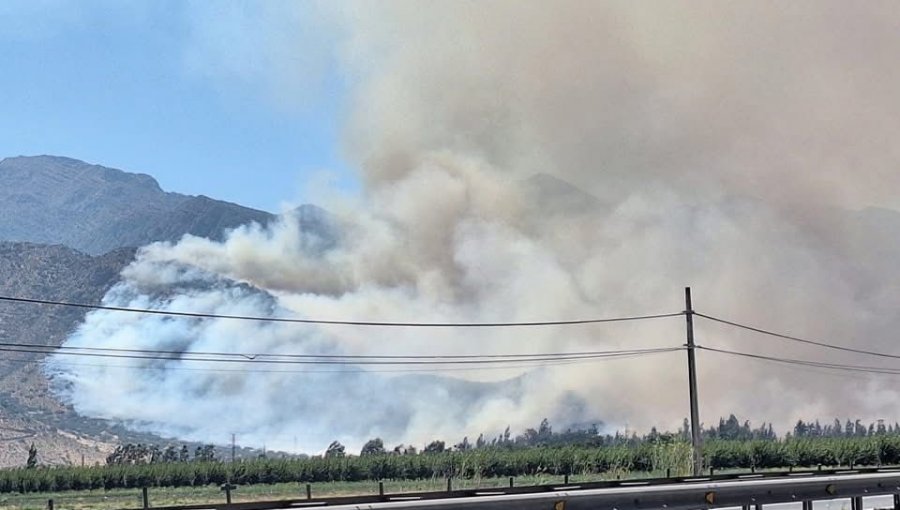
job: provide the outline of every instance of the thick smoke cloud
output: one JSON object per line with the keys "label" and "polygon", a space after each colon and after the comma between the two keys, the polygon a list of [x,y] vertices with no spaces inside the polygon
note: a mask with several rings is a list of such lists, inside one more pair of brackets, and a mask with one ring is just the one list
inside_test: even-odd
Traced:
{"label": "thick smoke cloud", "polygon": [[[802,335],[890,353],[898,327],[900,214],[895,209],[900,132],[899,7],[875,1],[849,9],[839,2],[790,3],[478,2],[396,3],[324,7],[346,35],[339,55],[354,92],[345,145],[365,185],[357,204],[322,204],[332,212],[325,234],[291,215],[270,229],[238,228],[223,244],[195,238],[146,247],[106,299],[111,304],[228,313],[426,321],[505,321],[559,319],[680,311],[682,286],[692,285],[697,309]],[[601,419],[614,427],[674,426],[687,414],[683,355],[665,354],[646,358],[527,369],[440,374],[332,373],[222,373],[176,370],[196,365],[168,362],[170,370],[76,367],[54,360],[74,404],[83,413],[127,420],[145,428],[212,440],[232,432],[287,448],[278,438],[299,436],[303,450],[319,449],[336,437],[355,445],[376,434],[391,442],[417,442],[532,426],[545,416],[561,424]],[[684,325],[676,319],[589,327],[500,330],[393,330],[174,320],[93,312],[68,344],[208,351],[376,354],[482,354],[682,345]],[[699,354],[701,413],[709,421],[730,412],[784,426],[799,417],[857,416],[895,420],[899,397],[889,376],[838,375],[704,353]],[[698,321],[698,343],[750,352],[867,364],[883,361],[788,344]]]}

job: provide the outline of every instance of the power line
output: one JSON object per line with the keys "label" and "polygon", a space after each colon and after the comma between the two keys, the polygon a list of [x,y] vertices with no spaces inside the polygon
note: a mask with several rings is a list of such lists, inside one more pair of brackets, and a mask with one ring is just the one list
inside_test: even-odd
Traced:
{"label": "power line", "polygon": [[576,325],[643,320],[682,316],[683,312],[604,318],[551,321],[517,322],[491,322],[469,323],[431,322],[391,322],[348,320],[332,320],[234,315],[160,310],[154,309],[133,308],[73,302],[47,300],[4,296],[0,296],[0,301],[17,303],[72,307],[86,309],[195,318],[243,320],[248,321],[332,325],[393,327],[435,327],[444,328],[467,327],[522,327]]}
{"label": "power line", "polygon": [[180,356],[185,354],[203,356],[235,357],[250,361],[267,358],[310,359],[326,359],[349,360],[361,359],[386,360],[455,360],[478,359],[500,359],[511,358],[526,361],[532,358],[540,357],[585,356],[600,354],[616,351],[589,351],[533,353],[486,354],[464,355],[362,355],[340,354],[306,354],[284,353],[253,353],[168,350],[101,347],[60,346],[28,343],[18,343],[0,342],[0,347],[44,349],[50,351],[77,351],[127,353]]}
{"label": "power line", "polygon": [[660,348],[606,351],[596,351],[589,354],[566,356],[549,356],[524,359],[509,358],[501,359],[430,360],[346,360],[324,359],[317,360],[305,359],[286,360],[282,359],[242,359],[215,357],[191,357],[193,353],[185,352],[177,356],[166,356],[147,354],[135,354],[61,351],[50,348],[38,349],[28,348],[0,347],[0,352],[10,352],[108,358],[174,361],[208,362],[215,363],[240,363],[294,365],[418,365],[422,366],[435,365],[441,366],[452,365],[471,365],[517,363],[531,363],[549,361],[573,361],[604,358],[628,355],[662,352],[681,349],[679,348]]}
{"label": "power line", "polygon": [[[346,370],[341,369],[329,370],[304,369],[300,370],[280,370],[249,368],[228,369],[221,368],[171,366],[167,365],[159,366],[64,362],[54,360],[53,366],[67,366],[124,369],[130,370],[134,369],[154,371],[180,371],[226,373],[262,373],[287,374],[353,373],[359,374],[372,373],[385,373],[389,374],[404,373],[420,373],[522,369],[569,365],[579,363],[589,363],[627,359],[683,350],[680,348],[669,348],[652,352],[634,353],[629,353],[613,356],[586,359],[492,366],[450,367],[440,366],[429,368],[366,369]],[[15,363],[30,364],[41,363],[45,360],[14,358],[7,358],[1,361],[7,361]]]}
{"label": "power line", "polygon": [[766,335],[792,341],[840,351],[849,352],[893,359],[900,359],[900,355],[891,354],[837,345],[819,341],[811,340],[784,334],[719,318],[695,312],[694,315],[700,317],[716,322],[747,330]]}
{"label": "power line", "polygon": [[698,344],[697,349],[724,354],[748,358],[785,364],[827,369],[879,374],[896,375],[900,375],[900,368],[895,369],[887,367],[882,367],[859,365],[841,364],[810,360],[775,357],[736,351],[700,346]]}

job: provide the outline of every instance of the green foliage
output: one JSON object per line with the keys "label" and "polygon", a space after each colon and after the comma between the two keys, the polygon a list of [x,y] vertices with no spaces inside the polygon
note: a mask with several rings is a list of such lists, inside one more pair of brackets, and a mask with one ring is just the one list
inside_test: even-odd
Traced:
{"label": "green foliage", "polygon": [[[575,446],[518,448],[488,447],[418,454],[344,455],[342,445],[336,442],[330,450],[343,453],[300,459],[257,459],[231,463],[197,461],[190,462],[126,463],[95,467],[23,468],[0,470],[0,492],[40,492],[72,490],[152,487],[202,486],[229,482],[238,485],[296,482],[304,483],[390,479],[399,480],[418,480],[449,477],[472,479],[516,476],[604,474],[608,476],[623,475],[637,471],[651,471],[661,476],[668,468],[673,476],[688,474],[691,466],[691,446],[677,436],[661,434],[655,440],[598,447]],[[704,445],[705,466],[717,469],[738,468],[774,468],[849,465],[900,465],[900,437],[885,435],[858,437],[793,437],[782,440],[709,440]]]}
{"label": "green foliage", "polygon": [[345,446],[337,441],[333,441],[326,450],[325,455],[326,458],[341,458],[345,456]]}
{"label": "green foliage", "polygon": [[379,455],[385,453],[385,449],[384,444],[382,439],[378,438],[374,438],[366,442],[361,449],[360,456],[371,455]]}
{"label": "green foliage", "polygon": [[438,453],[442,453],[446,450],[445,441],[435,440],[430,443],[423,448],[423,453],[429,453],[427,454]]}
{"label": "green foliage", "polygon": [[34,469],[37,465],[37,450],[33,442],[31,444],[28,451],[28,457],[26,463],[26,469]]}
{"label": "green foliage", "polygon": [[213,462],[217,459],[215,459],[214,445],[208,444],[207,445],[199,446],[196,449],[194,455],[194,461],[206,463]]}
{"label": "green foliage", "polygon": [[[162,450],[159,446],[128,443],[117,446],[115,450],[107,456],[106,461],[107,465],[138,465],[162,463],[185,462],[190,461],[189,451],[186,445],[182,446],[180,450],[171,445]],[[215,453],[213,445],[208,444],[197,447],[194,453],[194,462],[215,462]]]}
{"label": "green foliage", "polygon": [[672,476],[687,476],[691,474],[692,468],[692,451],[690,443],[674,439],[670,437],[659,439],[652,444],[650,452],[650,471],[661,472],[668,470]]}

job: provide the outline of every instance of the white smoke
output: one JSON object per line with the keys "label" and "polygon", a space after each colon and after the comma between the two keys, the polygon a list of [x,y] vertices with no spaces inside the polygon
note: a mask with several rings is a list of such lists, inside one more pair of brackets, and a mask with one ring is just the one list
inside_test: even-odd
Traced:
{"label": "white smoke", "polygon": [[[893,3],[868,3],[849,11],[840,3],[493,2],[354,4],[329,14],[348,36],[340,51],[347,75],[355,85],[346,145],[365,185],[362,198],[353,206],[330,205],[329,233],[302,227],[294,214],[269,229],[250,227],[235,230],[222,244],[192,237],[144,248],[105,301],[109,304],[231,314],[407,321],[530,321],[681,311],[681,287],[692,284],[698,310],[838,343],[890,352],[898,322],[900,213],[895,213],[900,135],[899,7]],[[292,445],[271,438],[299,436],[301,450],[319,450],[336,437],[354,446],[375,435],[389,442],[415,442],[533,426],[545,416],[560,423],[602,419],[614,426],[676,426],[687,413],[684,356],[677,353],[636,359],[525,369],[410,375],[364,371],[291,373],[203,372],[189,362],[166,362],[167,370],[70,366],[55,358],[76,408],[86,414],[127,420],[147,428],[198,439],[223,438],[232,432],[289,449]],[[95,311],[66,345],[239,352],[377,354],[484,354],[589,350],[682,345],[684,332],[678,318],[614,325],[521,329],[385,329],[169,319]],[[898,395],[889,376],[849,378],[701,352],[699,357],[701,412],[708,422],[728,412],[783,425],[799,417],[897,418]],[[875,365],[876,360],[801,347],[698,321],[698,344],[764,353]]]}

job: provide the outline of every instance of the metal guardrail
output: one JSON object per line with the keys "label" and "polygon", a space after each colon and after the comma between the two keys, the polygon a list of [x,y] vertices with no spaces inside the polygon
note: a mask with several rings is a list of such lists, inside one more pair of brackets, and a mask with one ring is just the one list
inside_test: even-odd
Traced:
{"label": "metal guardrail", "polygon": [[778,503],[803,503],[803,510],[812,510],[812,501],[850,498],[852,510],[863,510],[861,498],[880,495],[894,495],[893,510],[900,510],[900,467],[841,469],[755,473],[740,473],[693,477],[638,479],[498,488],[386,494],[315,498],[307,491],[307,498],[266,501],[151,507],[157,510],[266,510],[296,508],[439,510],[474,509],[505,510],[580,510],[585,509],[622,510],[691,510],[741,506],[745,510],[762,510],[763,505]]}

